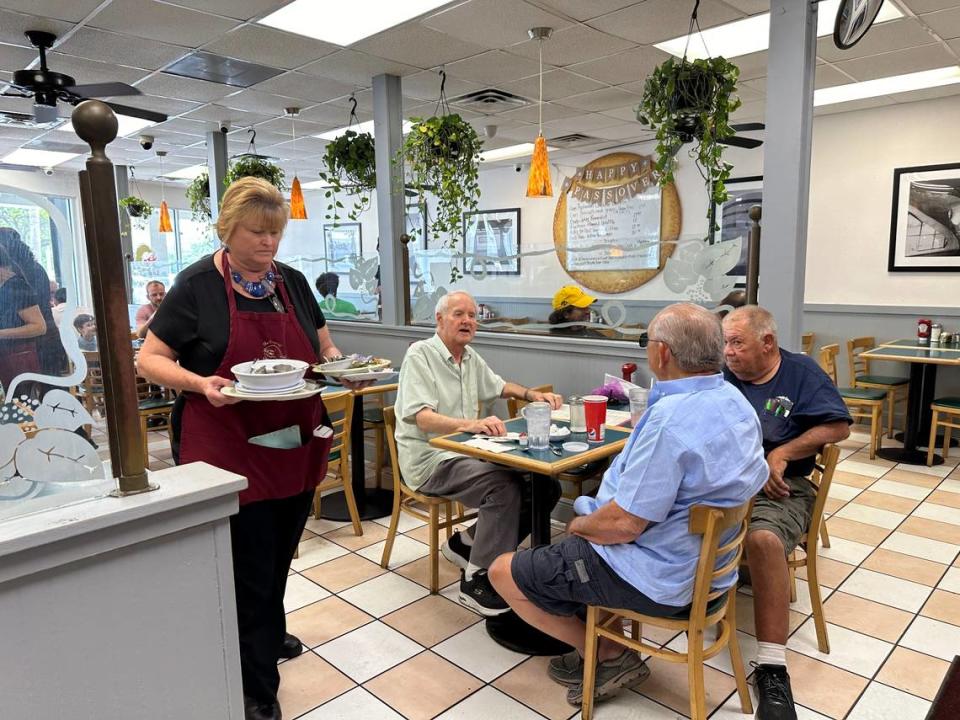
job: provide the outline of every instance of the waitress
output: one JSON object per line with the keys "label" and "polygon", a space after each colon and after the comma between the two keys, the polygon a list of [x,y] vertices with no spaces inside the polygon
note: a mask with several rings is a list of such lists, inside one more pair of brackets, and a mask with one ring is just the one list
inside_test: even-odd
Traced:
{"label": "waitress", "polygon": [[[278,658],[300,654],[300,641],[286,634],[283,600],[288,570],[312,503],[314,489],[325,474],[331,440],[314,437],[313,428],[329,422],[319,395],[294,401],[244,402],[226,397],[220,389],[233,384],[230,368],[238,363],[264,358],[291,358],[313,363],[320,359],[340,356],[304,275],[274,259],[290,211],[280,192],[264,180],[246,177],[231,184],[224,196],[216,228],[223,248],[183,270],[154,316],[138,359],[138,372],[153,383],[182,391],[173,412],[174,456],[176,463],[203,461],[247,477],[249,485],[240,495],[240,512],[230,519],[246,720],[280,720],[277,692],[279,685]],[[303,446],[293,449],[274,449],[248,443],[249,438],[294,425],[299,427]]]}

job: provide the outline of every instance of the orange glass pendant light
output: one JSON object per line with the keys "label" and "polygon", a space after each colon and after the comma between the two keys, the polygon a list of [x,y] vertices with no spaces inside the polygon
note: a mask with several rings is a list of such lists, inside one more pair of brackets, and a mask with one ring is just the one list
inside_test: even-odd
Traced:
{"label": "orange glass pendant light", "polygon": [[173,232],[173,229],[167,202],[164,199],[161,203],[160,208],[159,223],[158,232],[163,233]]}
{"label": "orange glass pendant light", "polygon": [[542,48],[543,40],[549,38],[552,33],[552,28],[546,27],[537,27],[529,29],[528,34],[531,39],[537,39],[539,43],[539,69],[538,136],[535,143],[528,180],[526,197],[553,197],[552,184],[550,172],[547,145],[542,133],[542,82],[543,78],[542,63]]}
{"label": "orange glass pendant light", "polygon": [[[299,220],[307,220],[307,214],[303,194],[300,182],[295,167],[294,172],[294,178],[291,185],[290,208],[290,219]],[[285,109],[285,114],[291,118],[293,153],[296,159],[296,145],[295,118],[299,115],[300,107],[289,107]]]}

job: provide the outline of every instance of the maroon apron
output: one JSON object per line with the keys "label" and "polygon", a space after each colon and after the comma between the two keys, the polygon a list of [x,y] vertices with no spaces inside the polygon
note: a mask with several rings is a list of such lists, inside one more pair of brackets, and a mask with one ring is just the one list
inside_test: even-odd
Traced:
{"label": "maroon apron", "polygon": [[[319,394],[304,399],[287,401],[245,401],[216,408],[201,394],[187,392],[181,428],[180,463],[202,461],[246,477],[249,487],[238,496],[241,505],[260,500],[291,497],[316,487],[325,475],[332,438],[316,438],[312,432],[319,424],[330,425]],[[228,300],[230,325],[228,345],[222,361],[214,374],[233,380],[230,368],[239,363],[258,359],[287,358],[316,363],[315,350],[297,318],[283,282],[277,283],[276,290],[286,309],[286,313],[238,311],[231,279],[228,255],[225,251],[222,255],[224,285]],[[302,447],[290,449],[277,449],[249,443],[249,438],[292,426],[299,425]]]}

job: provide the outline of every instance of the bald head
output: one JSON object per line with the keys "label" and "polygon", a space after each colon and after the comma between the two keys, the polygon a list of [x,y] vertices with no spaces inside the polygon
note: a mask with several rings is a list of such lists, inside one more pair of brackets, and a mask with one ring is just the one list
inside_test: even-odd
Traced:
{"label": "bald head", "polygon": [[725,317],[723,322],[725,327],[729,324],[735,324],[756,334],[759,339],[769,334],[775,343],[777,340],[778,331],[776,322],[772,314],[766,309],[756,305],[748,305],[733,310]]}
{"label": "bald head", "polygon": [[679,369],[685,373],[719,372],[723,365],[723,337],[720,322],[716,315],[707,309],[691,303],[677,303],[669,306],[660,311],[651,322],[647,333],[651,339],[662,342],[669,347]]}

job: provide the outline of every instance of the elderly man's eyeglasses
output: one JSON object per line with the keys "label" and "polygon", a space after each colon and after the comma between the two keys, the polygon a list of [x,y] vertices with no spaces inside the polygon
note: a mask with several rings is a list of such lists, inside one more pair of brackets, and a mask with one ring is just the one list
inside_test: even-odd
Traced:
{"label": "elderly man's eyeglasses", "polygon": [[665,345],[669,348],[670,346],[665,341],[655,338],[651,338],[645,333],[638,338],[639,347],[643,348],[647,348],[650,343],[654,342],[658,342]]}

